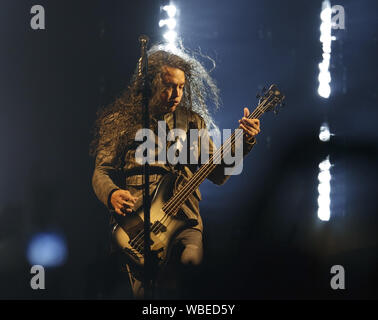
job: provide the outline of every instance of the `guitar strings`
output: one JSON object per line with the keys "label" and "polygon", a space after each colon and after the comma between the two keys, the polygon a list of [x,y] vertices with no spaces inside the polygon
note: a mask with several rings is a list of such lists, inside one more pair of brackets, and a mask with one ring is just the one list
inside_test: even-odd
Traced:
{"label": "guitar strings", "polygon": [[[150,230],[152,232],[158,231],[162,224],[165,223],[180,206],[182,204],[181,200],[186,197],[182,197],[183,194],[192,193],[197,187],[196,183],[190,183],[192,184],[187,184],[176,193],[171,200],[162,208],[165,213],[162,219],[159,221],[161,225],[158,224]],[[235,145],[235,139],[241,135],[245,132],[239,132],[235,135],[235,131],[227,140],[222,147],[217,150],[209,159],[195,174],[193,178],[193,182],[197,182],[206,179],[206,177],[217,165],[217,163],[211,163],[215,157],[216,160],[220,156],[226,151],[232,148],[232,141]],[[257,118],[261,116],[266,110],[261,111],[260,108],[264,108],[267,103],[269,106],[269,96],[266,100],[258,106],[256,108],[248,117],[249,119],[253,118]],[[135,249],[140,250],[143,243],[139,241],[144,239],[139,237],[144,236],[144,230],[141,230],[130,242]],[[170,220],[166,226],[164,227],[168,227]]]}
{"label": "guitar strings", "polygon": [[[215,167],[219,164],[216,163],[208,163],[203,166],[203,172],[199,171],[198,177],[194,178],[193,181],[200,181],[207,176],[209,171],[212,171],[214,167]],[[226,142],[227,146],[222,149],[223,153],[227,151],[231,148],[232,148],[232,143],[233,141],[235,145],[235,140],[243,134],[244,133],[240,132],[238,134],[233,137],[231,137],[231,141],[230,142]],[[178,194],[178,198],[174,203],[172,199],[173,207],[169,209],[175,212],[181,204],[180,201],[182,199]],[[184,193],[189,193],[193,192],[196,188],[196,184],[193,184],[189,186],[188,185]],[[218,160],[221,155],[222,152],[219,152],[219,154],[217,154],[218,150],[220,151],[220,149],[218,149],[213,158],[217,159]],[[253,115],[253,118],[261,116],[256,114],[257,115]],[[213,161],[212,160],[211,158],[209,162]]]}

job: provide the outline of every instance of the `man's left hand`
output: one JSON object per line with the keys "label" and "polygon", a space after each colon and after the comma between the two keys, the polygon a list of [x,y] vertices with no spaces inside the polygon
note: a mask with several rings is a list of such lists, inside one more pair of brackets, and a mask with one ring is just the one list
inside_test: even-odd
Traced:
{"label": "man's left hand", "polygon": [[247,118],[250,113],[248,109],[249,108],[244,108],[244,116],[242,119],[238,120],[240,125],[239,124],[239,128],[243,129],[244,132],[247,136],[247,138],[255,137],[260,131],[260,124],[259,119],[249,119]]}

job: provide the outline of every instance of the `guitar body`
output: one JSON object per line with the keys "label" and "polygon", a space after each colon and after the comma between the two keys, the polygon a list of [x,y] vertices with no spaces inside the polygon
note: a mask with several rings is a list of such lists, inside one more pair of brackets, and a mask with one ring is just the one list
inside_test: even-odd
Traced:
{"label": "guitar body", "polygon": [[[164,264],[168,259],[173,238],[181,231],[186,228],[195,226],[198,222],[183,215],[172,214],[168,215],[163,209],[164,204],[172,198],[177,175],[170,173],[163,176],[151,197],[150,219],[151,223],[150,229],[151,247],[151,251],[158,264]],[[125,254],[127,262],[137,269],[144,267],[144,209],[142,205],[141,207],[129,214],[122,216],[115,214],[117,225],[113,232],[113,240]]]}

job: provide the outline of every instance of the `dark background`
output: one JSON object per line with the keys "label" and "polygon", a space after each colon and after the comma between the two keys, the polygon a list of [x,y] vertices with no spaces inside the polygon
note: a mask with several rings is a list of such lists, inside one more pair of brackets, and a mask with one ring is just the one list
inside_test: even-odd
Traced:
{"label": "dark background", "polygon": [[[189,49],[201,51],[215,59],[217,66],[213,74],[221,90],[223,106],[214,116],[220,128],[236,128],[244,106],[256,107],[256,92],[266,85],[276,83],[286,95],[287,105],[276,118],[272,113],[263,116],[258,143],[251,154],[245,159],[243,173],[233,177],[221,188],[206,181],[201,187],[203,198],[201,208],[205,230],[205,258],[200,275],[203,285],[190,293],[191,297],[201,299],[369,299],[378,297],[376,182],[378,178],[377,164],[377,30],[377,1],[331,1],[345,7],[345,30],[334,30],[337,40],[332,42],[331,68],[332,92],[328,100],[317,95],[319,65],[323,49],[319,40],[321,1],[279,0],[261,1],[191,0],[174,2],[180,11],[178,32]],[[138,36],[146,32],[154,42],[161,40],[159,1],[7,1],[0,3],[0,100],[0,142],[2,151],[0,161],[0,299],[102,299],[113,297],[130,298],[129,292],[116,282],[108,258],[108,212],[95,196],[91,186],[94,161],[87,155],[91,129],[99,107],[112,101],[127,84],[139,57]],[[27,249],[31,238],[38,232],[56,232],[65,240],[68,256],[61,266],[46,268],[46,290],[32,290],[29,285],[31,277]],[[332,164],[331,220],[326,223],[317,218],[318,163],[328,156]],[[46,30],[32,30],[30,8],[36,4],[44,5],[46,15]],[[345,269],[346,290],[332,290],[330,286],[332,265],[342,265]],[[319,127],[326,120],[334,136],[328,144],[318,140]]]}

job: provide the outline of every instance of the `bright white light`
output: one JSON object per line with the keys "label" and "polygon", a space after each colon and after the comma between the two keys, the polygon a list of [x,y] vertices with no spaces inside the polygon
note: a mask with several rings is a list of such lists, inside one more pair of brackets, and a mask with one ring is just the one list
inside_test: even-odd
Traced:
{"label": "bright white light", "polygon": [[165,33],[163,34],[164,42],[164,49],[173,52],[177,50],[176,45],[177,47],[177,42],[178,34],[176,28],[178,23],[176,18],[174,18],[177,14],[177,10],[175,6],[171,4],[160,8],[164,11],[165,11],[168,17],[169,18],[165,17],[159,21],[159,26],[160,28],[165,27],[167,28]]}
{"label": "bright white light", "polygon": [[330,169],[332,165],[329,160],[329,156],[319,164],[320,171],[318,175],[319,184],[318,185],[318,190],[319,194],[318,199],[318,218],[323,221],[328,221],[330,218],[330,208],[331,200],[330,196],[331,190],[331,184],[330,186],[331,176]]}
{"label": "bright white light", "polygon": [[173,31],[168,31],[163,35],[165,39],[166,39],[168,43],[174,43],[177,37],[177,32]]}
{"label": "bright white light", "polygon": [[31,240],[28,247],[27,252],[27,257],[30,264],[35,265],[41,265],[46,267],[57,266],[62,265],[65,261],[67,254],[67,250],[65,242],[62,237],[56,234],[52,233],[41,233],[34,236]]}
{"label": "bright white light", "polygon": [[160,49],[166,51],[167,51],[174,54],[179,54],[180,52],[178,48],[177,48],[175,44],[171,43],[167,43],[165,44],[160,46]]}
{"label": "bright white light", "polygon": [[329,71],[328,70],[328,66],[326,65],[319,65],[319,67],[321,71],[319,75],[318,79],[321,84],[326,84],[330,83],[331,79],[331,76]]}
{"label": "bright white light", "polygon": [[163,10],[167,12],[167,15],[171,18],[175,16],[177,11],[176,7],[173,5],[167,5],[163,7]]}
{"label": "bright white light", "polygon": [[325,171],[320,171],[320,173],[318,175],[318,179],[320,183],[329,183],[329,182],[331,179],[331,175],[329,171],[330,170],[323,170]]}
{"label": "bright white light", "polygon": [[318,204],[319,208],[323,208],[327,207],[329,208],[331,200],[329,194],[320,194],[318,198]]}
{"label": "bright white light", "polygon": [[320,15],[321,20],[324,21],[328,21],[332,14],[332,7],[331,9],[329,1],[325,0],[327,1],[323,1],[323,9]]}
{"label": "bright white light", "polygon": [[[328,172],[329,174],[329,171],[332,165],[329,160],[328,157],[327,159],[323,161],[319,164],[319,168],[321,171],[322,172]],[[327,175],[328,177],[328,174]]]}
{"label": "bright white light", "polygon": [[324,142],[329,141],[330,139],[331,134],[329,130],[329,128],[327,124],[323,124],[320,128],[319,139]]}
{"label": "bright white light", "polygon": [[323,221],[329,221],[330,217],[330,209],[327,207],[322,207],[318,209],[318,218]]}
{"label": "bright white light", "polygon": [[330,194],[330,184],[328,183],[319,183],[318,188],[319,195],[325,195]]}
{"label": "bright white light", "polygon": [[171,30],[175,28],[177,23],[175,19],[169,18],[171,19],[160,20],[159,23],[159,27],[167,26],[169,30],[170,29]]}
{"label": "bright white light", "polygon": [[321,84],[320,86],[319,84],[318,93],[319,95],[325,98],[328,98],[329,97],[331,92],[331,88],[330,88],[329,84]]}
{"label": "bright white light", "polygon": [[323,54],[323,61],[319,65],[319,74],[318,78],[319,82],[318,93],[321,97],[327,98],[330,96],[331,90],[330,84],[331,80],[331,76],[329,71],[331,48],[331,42],[336,38],[331,35],[332,25],[332,11],[330,3],[328,0],[324,0],[322,6],[322,11],[320,17],[322,22],[320,28],[321,33],[320,40],[322,44]]}

